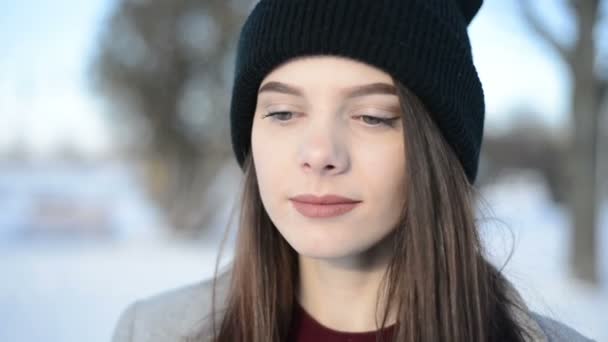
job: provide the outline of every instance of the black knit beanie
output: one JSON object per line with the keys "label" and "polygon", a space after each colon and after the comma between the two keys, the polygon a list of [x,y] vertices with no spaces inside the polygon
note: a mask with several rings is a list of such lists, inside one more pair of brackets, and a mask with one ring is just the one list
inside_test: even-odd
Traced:
{"label": "black knit beanie", "polygon": [[256,5],[242,27],[238,44],[231,104],[231,136],[233,149],[241,169],[250,150],[251,129],[256,105],[258,88],[265,76],[275,68],[294,57],[306,55],[334,55],[347,57],[380,68],[398,80],[418,96],[433,116],[441,132],[460,160],[471,185],[476,179],[484,122],[484,94],[472,58],[467,27],[481,6],[482,0],[261,0]]}

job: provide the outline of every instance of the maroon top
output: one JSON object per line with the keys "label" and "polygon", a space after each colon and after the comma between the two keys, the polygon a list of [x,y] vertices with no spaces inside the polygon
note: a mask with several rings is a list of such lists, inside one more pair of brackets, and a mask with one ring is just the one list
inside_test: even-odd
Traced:
{"label": "maroon top", "polygon": [[[288,341],[292,342],[317,342],[321,341],[332,342],[376,342],[376,331],[356,332],[346,332],[334,330],[323,325],[310,316],[296,300],[294,304],[293,321],[289,333]],[[394,330],[395,324],[383,328],[383,341],[391,341],[391,336]]]}

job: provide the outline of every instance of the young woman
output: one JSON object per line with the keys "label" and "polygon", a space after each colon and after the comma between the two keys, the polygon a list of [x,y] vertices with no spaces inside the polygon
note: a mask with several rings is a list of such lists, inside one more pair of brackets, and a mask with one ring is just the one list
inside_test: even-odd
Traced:
{"label": "young woman", "polygon": [[276,341],[589,341],[572,329],[528,310],[515,288],[486,260],[477,229],[474,188],[484,121],[484,97],[472,59],[466,28],[481,6],[480,0],[261,0],[244,24],[239,41],[231,110],[231,135],[236,158],[244,173],[236,251],[230,267],[205,282],[183,287],[131,304],[122,315],[114,333],[114,341]]}

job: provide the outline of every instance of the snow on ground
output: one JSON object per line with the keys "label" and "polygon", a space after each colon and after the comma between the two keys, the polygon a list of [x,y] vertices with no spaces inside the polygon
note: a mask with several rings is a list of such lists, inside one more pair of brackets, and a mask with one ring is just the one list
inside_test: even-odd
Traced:
{"label": "snow on ground", "polygon": [[[35,169],[0,167],[0,266],[0,341],[108,341],[120,312],[133,300],[208,278],[213,272],[219,238],[217,234],[204,244],[175,241],[165,235],[154,209],[141,193],[136,180],[123,166],[111,166],[86,170],[61,167]],[[503,264],[513,241],[515,245],[514,255],[504,270],[533,309],[569,324],[598,341],[608,341],[608,322],[603,311],[608,303],[608,248],[600,248],[604,285],[598,289],[592,289],[571,279],[565,268],[568,237],[564,212],[547,201],[546,190],[532,177],[504,179],[500,184],[484,189],[483,193],[494,212],[484,214],[497,219],[486,221],[483,232],[491,258],[497,264]],[[86,202],[107,204],[110,218],[104,221],[110,234],[94,237],[45,234],[21,234],[32,227],[31,208],[41,193],[51,193],[61,197],[67,192],[67,197]],[[603,246],[608,246],[608,202],[603,202],[601,240]],[[227,262],[231,254],[230,248],[222,262]]]}
{"label": "snow on ground", "polygon": [[600,208],[598,245],[600,268],[600,276],[603,283],[598,289],[572,278],[567,267],[568,261],[570,232],[568,228],[569,215],[563,210],[550,202],[547,189],[535,174],[522,174],[518,176],[512,176],[490,187],[483,189],[483,197],[490,206],[491,210],[482,210],[484,217],[490,217],[482,231],[490,257],[494,264],[503,266],[513,246],[514,252],[503,271],[513,283],[533,310],[568,324],[582,333],[599,341],[608,341],[608,282],[608,200],[604,200]]}
{"label": "snow on ground", "polygon": [[[133,300],[210,277],[214,267],[218,242],[212,239],[207,244],[173,241],[166,233],[157,213],[140,189],[137,181],[124,165],[116,165],[72,168],[59,165],[36,168],[3,165],[0,169],[0,279],[0,341],[24,342],[35,341],[100,341],[108,341],[120,312]],[[65,230],[43,231],[45,220],[56,220],[53,215],[43,214],[41,218],[33,219],[39,212],[40,202],[47,202],[56,203],[75,202],[73,209],[102,207],[106,217],[101,220],[99,234],[76,234],[71,226]],[[82,214],[74,221],[63,222],[65,226],[76,225]],[[216,240],[219,235],[211,235]]]}
{"label": "snow on ground", "polygon": [[24,243],[0,251],[0,268],[3,274],[3,280],[0,286],[0,341],[109,341],[111,331],[120,312],[131,301],[180,285],[198,281],[212,275],[215,258],[214,249],[199,245],[189,245],[159,241],[106,242],[81,244],[44,242]]}

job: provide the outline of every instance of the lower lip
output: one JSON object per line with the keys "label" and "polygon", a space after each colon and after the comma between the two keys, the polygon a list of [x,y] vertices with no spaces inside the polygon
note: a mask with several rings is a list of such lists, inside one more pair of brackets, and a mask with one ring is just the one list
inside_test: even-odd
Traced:
{"label": "lower lip", "polygon": [[297,211],[303,215],[307,217],[316,218],[322,218],[339,216],[351,211],[361,202],[351,203],[327,204],[314,204],[295,201],[291,200],[292,203]]}

